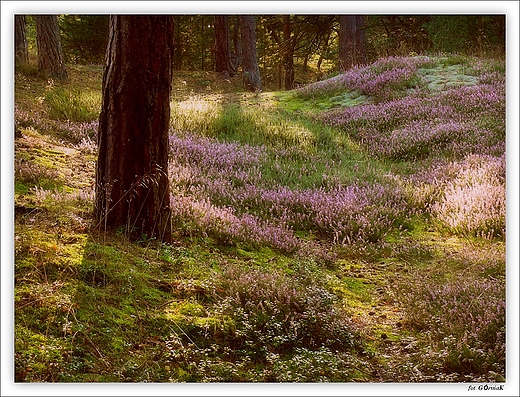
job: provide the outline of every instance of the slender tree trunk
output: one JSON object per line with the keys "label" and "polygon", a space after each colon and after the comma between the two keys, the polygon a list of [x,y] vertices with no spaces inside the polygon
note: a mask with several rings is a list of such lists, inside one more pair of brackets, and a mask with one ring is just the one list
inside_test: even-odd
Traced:
{"label": "slender tree trunk", "polygon": [[242,48],[240,30],[240,16],[235,16],[235,22],[233,30],[233,52],[231,55],[231,62],[232,66],[233,74],[236,74],[240,65],[242,61]]}
{"label": "slender tree trunk", "polygon": [[364,26],[365,17],[362,15],[357,15],[356,18],[356,64],[366,64],[368,59],[367,60],[366,43],[366,36]]}
{"label": "slender tree trunk", "polygon": [[226,77],[230,77],[234,75],[231,57],[229,31],[229,16],[218,15],[214,17],[215,39],[215,71]]}
{"label": "slender tree trunk", "polygon": [[284,48],[284,53],[283,60],[285,76],[284,77],[284,87],[286,90],[290,90],[294,88],[294,70],[293,55],[294,47],[291,36],[292,30],[291,19],[290,15],[284,15],[283,36],[284,40],[283,44]]}
{"label": "slender tree trunk", "polygon": [[256,44],[255,21],[254,16],[248,16],[244,15],[239,17],[239,21],[241,33],[242,51],[243,80],[245,88],[253,92],[258,92],[262,90],[262,85],[258,63],[256,48]]}
{"label": "slender tree trunk", "polygon": [[[201,54],[200,52],[201,60],[201,70],[204,71],[205,69],[205,58],[206,50],[204,46],[205,45],[201,45]],[[201,36],[204,37],[205,27],[204,15],[201,15]]]}
{"label": "slender tree trunk", "polygon": [[35,15],[36,27],[36,34],[38,54],[38,64],[39,70],[54,78],[61,79],[66,79],[67,75],[61,43],[58,21],[56,15]]}
{"label": "slender tree trunk", "polygon": [[168,173],[170,99],[172,79],[172,64],[174,21],[172,16],[117,16],[110,17],[110,34],[102,85],[103,95],[98,134],[99,152],[96,173],[96,193],[95,214],[101,228],[113,229],[122,227],[130,235],[156,237],[162,241],[171,241],[171,212]]}
{"label": "slender tree trunk", "polygon": [[25,15],[15,15],[15,64],[27,64],[29,61],[28,52],[28,48],[26,36],[26,19]]}
{"label": "slender tree trunk", "polygon": [[339,38],[339,65],[341,70],[347,70],[356,64],[356,15],[341,15],[339,18],[340,25]]}
{"label": "slender tree trunk", "polygon": [[323,50],[320,52],[319,57],[317,64],[317,68],[320,73],[321,71],[321,67],[323,60],[323,53],[327,53],[328,51],[330,38],[332,31],[330,30],[325,39],[324,42]]}
{"label": "slender tree trunk", "polygon": [[182,49],[180,21],[180,16],[173,16],[175,25],[174,34],[174,41],[173,62],[173,66],[174,70],[180,70],[182,65]]}

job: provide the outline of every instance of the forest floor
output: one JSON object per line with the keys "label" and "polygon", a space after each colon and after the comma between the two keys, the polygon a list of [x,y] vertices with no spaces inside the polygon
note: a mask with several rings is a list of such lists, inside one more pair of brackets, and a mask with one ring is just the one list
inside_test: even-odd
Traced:
{"label": "forest floor", "polygon": [[[15,90],[16,120],[19,133],[15,139],[15,379],[19,382],[492,382],[504,380],[505,364],[501,346],[481,344],[459,328],[464,326],[443,318],[443,310],[471,310],[495,342],[505,335],[505,319],[480,307],[486,303],[500,305],[505,299],[505,242],[501,236],[488,238],[457,233],[431,220],[431,215],[413,214],[401,227],[391,228],[374,241],[342,242],[327,237],[319,228],[295,227],[302,249],[287,252],[274,244],[251,242],[202,225],[188,215],[182,219],[173,246],[144,237],[132,242],[122,232],[114,235],[93,228],[92,212],[96,154],[96,110],[100,100],[101,68],[96,66],[70,66],[68,82],[55,82],[27,73],[17,73]],[[172,101],[173,126],[187,143],[222,150],[215,142],[235,146],[241,129],[250,124],[248,109],[255,109],[258,124],[266,114],[279,119],[285,131],[301,130],[304,123],[321,124],[315,117],[321,112],[340,108],[346,97],[331,96],[305,100],[283,92],[242,93],[239,80],[223,80],[213,73],[180,72],[175,75]],[[409,175],[414,162],[375,159],[349,140],[350,155],[363,170],[352,177],[336,171],[343,184],[370,174],[378,182],[390,174]],[[461,64],[444,62],[425,84],[456,84],[477,85],[477,77],[460,74]],[[269,137],[261,144],[246,137],[235,149],[267,147],[268,156],[280,158],[280,146]],[[190,140],[190,132],[204,129],[214,141]],[[314,153],[296,159],[298,169],[312,166]],[[200,124],[215,116],[215,108],[225,128]],[[343,133],[328,129],[314,133],[334,137]],[[261,164],[262,178],[276,166]],[[430,299],[436,291],[445,294],[445,300]],[[245,170],[255,171],[258,164],[245,162]],[[276,184],[285,177],[277,174],[268,186]],[[294,179],[284,184],[297,190]],[[392,206],[381,199],[375,206]],[[294,167],[289,153],[287,171]],[[174,189],[180,193],[184,179]],[[179,162],[174,170],[186,170]],[[193,124],[194,113],[202,119]],[[216,211],[214,203],[206,212]],[[431,159],[420,164],[435,164]],[[327,147],[324,156],[334,149]]]}

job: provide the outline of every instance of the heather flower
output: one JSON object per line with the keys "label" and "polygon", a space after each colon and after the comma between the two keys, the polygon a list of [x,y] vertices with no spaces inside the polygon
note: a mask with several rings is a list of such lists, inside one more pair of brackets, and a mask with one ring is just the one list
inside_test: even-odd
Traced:
{"label": "heather flower", "polygon": [[97,151],[97,141],[98,121],[84,122],[78,122],[50,120],[29,113],[21,110],[15,107],[15,122],[17,127],[22,128],[32,128],[42,133],[48,133],[53,134],[73,144],[78,149],[86,152],[92,154]]}
{"label": "heather flower", "polygon": [[361,143],[369,152],[381,157],[389,157],[394,159],[413,160],[431,155],[444,153],[460,156],[468,153],[499,154],[504,147],[505,137],[505,91],[503,86],[486,84],[477,86],[452,88],[432,97],[413,95],[379,104],[368,104],[327,112],[322,118],[326,123],[344,130],[353,138]]}
{"label": "heather flower", "polygon": [[397,57],[388,57],[390,58],[381,59],[369,66],[357,66],[350,69],[344,73],[327,80],[308,85],[295,91],[296,96],[304,98],[313,98],[325,95],[331,95],[345,91],[356,91],[361,94],[373,97],[378,101],[385,99],[392,96],[392,92],[400,89],[414,87],[418,81],[417,70],[422,67],[431,64],[430,58],[426,57],[403,58]]}
{"label": "heather flower", "polygon": [[237,215],[232,207],[218,207],[213,205],[207,200],[194,200],[187,197],[175,196],[171,200],[173,220],[182,228],[188,227],[190,231],[196,231],[213,236],[221,240],[236,242],[244,241],[256,245],[268,245],[285,252],[294,252],[298,247],[298,241],[290,230],[283,225],[274,225],[269,222],[261,220],[249,214]]}
{"label": "heather flower", "polygon": [[498,158],[490,156],[470,156],[464,161],[458,164],[459,172],[458,176],[445,184],[443,197],[432,206],[432,213],[451,230],[460,234],[476,235],[486,237],[505,236],[505,222],[506,206],[505,201],[506,197],[505,190],[505,155]]}
{"label": "heather flower", "polygon": [[472,373],[485,373],[489,370],[504,372],[505,362],[505,292],[503,280],[491,278],[482,279],[468,273],[463,279],[441,284],[437,278],[426,277],[421,273],[416,273],[413,280],[413,288],[407,288],[400,298],[411,324],[422,332],[427,330],[432,346],[444,352],[442,356],[443,365],[445,372]]}
{"label": "heather flower", "polygon": [[[267,149],[234,143],[220,143],[209,138],[194,137],[188,134],[183,138],[173,133],[170,139],[173,154],[170,171],[174,194],[172,204],[178,211],[179,217],[185,217],[192,213],[190,220],[197,219],[195,223],[200,230],[217,230],[234,240],[250,241],[255,244],[264,243],[292,251],[297,246],[292,230],[314,231],[323,238],[339,243],[357,241],[379,241],[393,227],[404,221],[409,215],[409,209],[405,197],[398,186],[360,183],[356,182],[351,185],[343,186],[331,180],[321,187],[303,189],[291,188],[281,185],[270,186],[262,178],[263,165],[268,155]],[[284,172],[283,161],[286,155],[293,155],[286,150],[274,151],[280,173]],[[192,205],[196,203],[202,210],[182,211],[182,205]],[[307,169],[301,169],[301,173],[316,172],[311,163]],[[211,221],[221,225],[212,229]]]}
{"label": "heather flower", "polygon": [[[217,220],[224,235],[234,239],[276,244],[265,236],[265,230],[293,236],[282,241],[295,239],[292,231],[309,231],[322,238],[338,243],[358,241],[380,241],[393,227],[403,227],[415,211],[432,214],[453,231],[460,233],[501,235],[503,228],[503,183],[485,182],[470,187],[459,185],[456,163],[449,165],[440,160],[430,169],[408,177],[391,177],[386,184],[353,182],[345,183],[335,175],[334,169],[342,167],[341,161],[324,163],[318,156],[301,162],[302,150],[279,149],[241,144],[237,142],[223,143],[210,138],[194,136],[188,133],[172,133],[170,140],[172,156],[170,171],[174,201],[179,196],[205,205],[210,213],[225,211],[218,216],[197,218],[205,231]],[[452,88],[431,96],[419,91],[404,97],[327,112],[323,117],[324,121],[345,131],[372,155],[397,160],[414,161],[441,155],[455,160],[471,155],[500,157],[505,152],[505,89],[497,73],[491,72],[478,85]],[[336,90],[354,90],[368,94],[390,87],[394,89],[412,83],[417,69],[431,64],[431,59],[424,58],[391,58],[366,66],[354,68],[346,73],[298,90],[301,95],[321,95]],[[308,180],[310,175],[321,175],[312,188],[299,188],[297,180]],[[479,211],[486,214],[477,221],[474,214]],[[293,160],[300,165],[298,170],[291,165]],[[464,197],[467,202],[461,202],[457,197]],[[290,181],[290,186],[279,181]],[[431,180],[429,174],[438,176]]]}

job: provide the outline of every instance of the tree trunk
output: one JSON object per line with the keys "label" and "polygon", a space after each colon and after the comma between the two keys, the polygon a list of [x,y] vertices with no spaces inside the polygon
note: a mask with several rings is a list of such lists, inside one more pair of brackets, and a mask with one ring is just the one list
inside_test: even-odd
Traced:
{"label": "tree trunk", "polygon": [[242,61],[242,47],[240,33],[240,16],[236,16],[234,25],[233,30],[233,52],[231,55],[231,62],[232,66],[233,74],[236,74],[240,65]]}
{"label": "tree trunk", "polygon": [[36,33],[38,56],[38,64],[39,70],[54,78],[61,79],[66,79],[67,75],[61,43],[58,21],[56,15],[35,15],[36,27]]}
{"label": "tree trunk", "polygon": [[242,15],[244,16],[239,16],[239,21],[241,33],[242,53],[243,80],[245,88],[253,92],[258,92],[262,90],[262,85],[258,63],[256,48],[255,20],[253,16]]}
{"label": "tree trunk", "polygon": [[218,15],[214,17],[215,39],[215,71],[226,77],[230,77],[234,75],[231,57],[229,31],[229,17],[227,16]]}
{"label": "tree trunk", "polygon": [[173,62],[173,66],[174,70],[181,70],[182,64],[182,49],[180,16],[174,16],[174,22],[175,26],[174,33],[174,39]]}
{"label": "tree trunk", "polygon": [[365,32],[364,23],[365,17],[362,15],[357,15],[356,18],[356,64],[367,64],[366,40],[366,36]]}
{"label": "tree trunk", "polygon": [[96,191],[95,214],[100,227],[106,229],[123,228],[128,235],[154,237],[166,242],[171,241],[171,212],[168,173],[170,99],[172,79],[172,66],[174,21],[172,16],[117,16],[110,17],[110,33],[102,86],[103,95],[98,134],[99,152],[96,173]]}
{"label": "tree trunk", "polygon": [[340,70],[347,70],[356,64],[356,15],[341,15],[339,18],[340,25],[339,38],[339,62]]}
{"label": "tree trunk", "polygon": [[291,38],[292,28],[290,15],[284,15],[283,34],[284,41],[283,43],[284,49],[284,53],[283,60],[285,76],[284,77],[284,87],[286,90],[290,90],[294,88],[294,69],[293,56],[294,46]]}
{"label": "tree trunk", "polygon": [[28,53],[28,48],[26,36],[26,20],[25,15],[15,15],[15,64],[26,64],[29,62]]}
{"label": "tree trunk", "polygon": [[317,64],[317,69],[320,73],[321,71],[321,65],[323,61],[323,53],[327,54],[326,53],[328,52],[330,37],[332,33],[332,30],[330,30],[326,36],[324,42],[323,48],[319,55],[319,58]]}

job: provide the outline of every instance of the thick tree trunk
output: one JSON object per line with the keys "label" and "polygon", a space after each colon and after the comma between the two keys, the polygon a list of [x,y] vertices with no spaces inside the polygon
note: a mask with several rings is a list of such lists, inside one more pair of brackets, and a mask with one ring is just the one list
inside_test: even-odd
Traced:
{"label": "thick tree trunk", "polygon": [[248,16],[244,15],[239,17],[239,21],[241,33],[242,51],[243,83],[246,89],[253,92],[258,92],[262,90],[262,85],[257,57],[256,45],[255,20],[253,16]]}
{"label": "thick tree trunk", "polygon": [[39,70],[54,78],[61,79],[66,79],[67,75],[61,43],[58,21],[56,15],[35,15],[36,27],[36,36],[38,55],[38,64]]}
{"label": "thick tree trunk", "polygon": [[15,15],[15,64],[26,64],[29,62],[28,53],[28,48],[26,36],[26,20],[25,15]]}
{"label": "thick tree trunk", "polygon": [[294,68],[293,57],[294,47],[291,36],[292,30],[291,20],[290,15],[284,15],[283,35],[284,41],[283,43],[284,47],[284,53],[283,60],[285,76],[284,77],[284,87],[286,90],[290,90],[294,88]]}
{"label": "thick tree trunk", "polygon": [[172,78],[172,64],[174,21],[172,16],[110,16],[110,33],[102,85],[103,95],[98,134],[99,152],[96,173],[96,193],[95,214],[101,228],[111,229],[123,227],[129,235],[156,237],[162,241],[171,241],[171,212],[168,173],[170,99]]}
{"label": "thick tree trunk", "polygon": [[226,77],[230,77],[234,75],[234,71],[231,58],[229,27],[229,17],[224,15],[218,15],[214,17],[215,41],[215,71]]}

